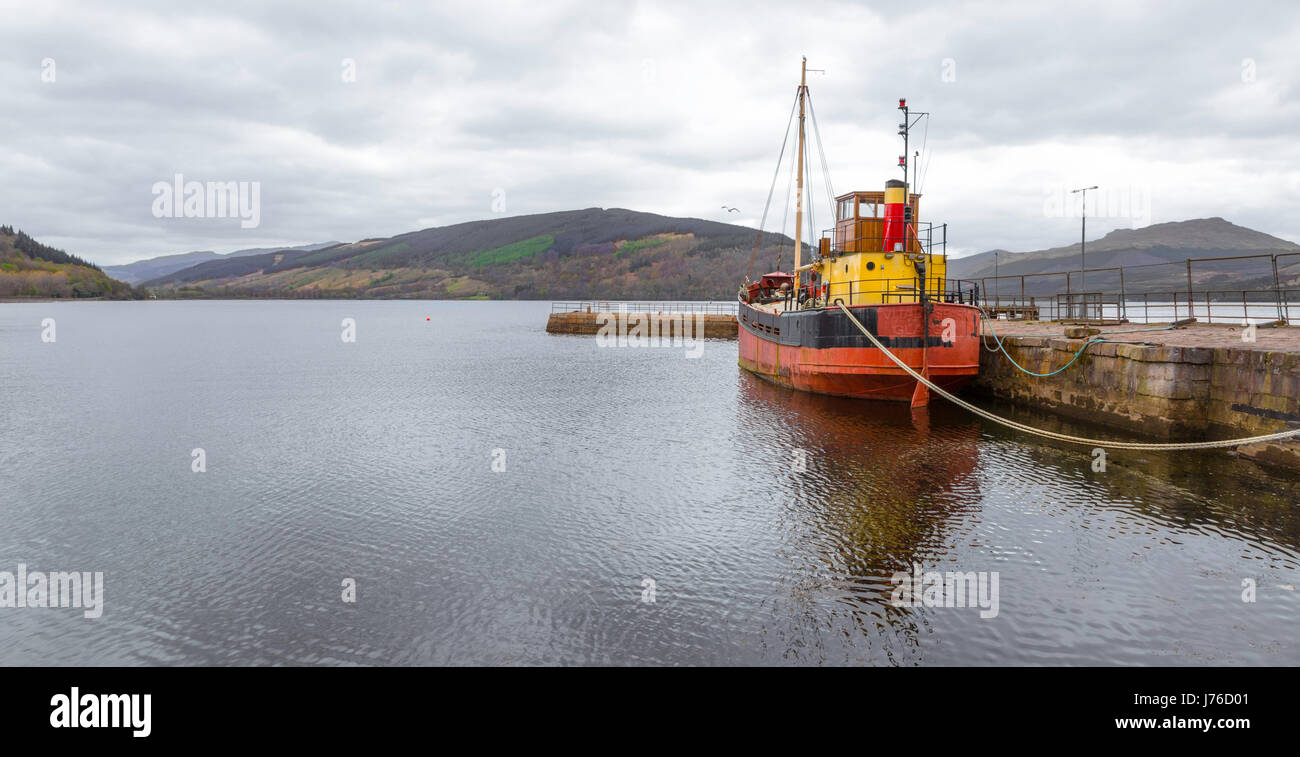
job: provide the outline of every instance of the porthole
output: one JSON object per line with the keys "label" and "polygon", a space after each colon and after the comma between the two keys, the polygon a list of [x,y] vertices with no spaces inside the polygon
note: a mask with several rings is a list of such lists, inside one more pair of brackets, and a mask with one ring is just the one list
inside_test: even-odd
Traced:
{"label": "porthole", "polygon": [[867,270],[874,270],[875,266],[875,265],[874,261],[867,261],[866,266]]}

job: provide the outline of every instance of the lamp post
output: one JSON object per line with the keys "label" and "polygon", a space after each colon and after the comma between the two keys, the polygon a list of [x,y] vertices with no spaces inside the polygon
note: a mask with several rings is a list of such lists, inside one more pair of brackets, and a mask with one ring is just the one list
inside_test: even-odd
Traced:
{"label": "lamp post", "polygon": [[1000,294],[1000,284],[998,264],[998,251],[996,250],[994,251],[995,259],[995,282],[996,292]]}
{"label": "lamp post", "polygon": [[1095,185],[1090,187],[1075,189],[1070,193],[1082,193],[1081,214],[1081,219],[1082,223],[1081,230],[1081,290],[1086,292],[1086,260],[1085,256],[1086,238],[1086,192],[1090,190],[1095,190],[1099,187]]}

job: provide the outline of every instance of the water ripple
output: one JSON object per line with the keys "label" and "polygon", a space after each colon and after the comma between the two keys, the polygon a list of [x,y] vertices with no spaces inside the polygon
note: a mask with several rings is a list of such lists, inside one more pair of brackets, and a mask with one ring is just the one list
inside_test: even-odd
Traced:
{"label": "water ripple", "polygon": [[[1295,664],[1300,548],[1297,482],[1224,454],[1114,453],[1105,473],[1093,472],[1088,451],[1026,439],[939,404],[927,411],[789,392],[736,369],[735,342],[711,341],[697,360],[678,349],[601,349],[592,338],[545,335],[546,303],[314,302],[27,303],[0,307],[0,569],[104,571],[105,616],[92,622],[72,608],[0,608],[0,664],[457,665],[659,664],[672,665]],[[999,613],[982,619],[978,607],[896,606],[896,572],[996,572]],[[42,345],[31,329],[49,314],[59,319],[59,343]],[[1014,408],[1000,410],[1067,431],[1072,425]],[[359,322],[355,345],[338,339],[343,317]],[[207,472],[191,472],[193,448],[206,451]],[[1255,581],[1257,602],[1242,602],[1243,580]],[[342,601],[348,579],[356,581],[356,603]]]}

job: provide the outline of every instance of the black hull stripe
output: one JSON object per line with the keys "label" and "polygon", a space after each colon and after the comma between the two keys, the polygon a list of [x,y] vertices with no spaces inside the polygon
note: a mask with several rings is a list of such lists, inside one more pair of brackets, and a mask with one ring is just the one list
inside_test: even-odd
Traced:
{"label": "black hull stripe", "polygon": [[[877,349],[839,309],[808,310],[778,315],[760,311],[740,302],[738,317],[739,326],[759,338],[782,346],[803,347],[814,349],[849,348]],[[923,345],[922,337],[891,337],[878,335],[878,308],[869,306],[853,309],[855,316],[861,320],[864,326],[888,348],[916,348],[927,347],[951,349],[955,344],[943,341],[941,336],[929,336]]]}

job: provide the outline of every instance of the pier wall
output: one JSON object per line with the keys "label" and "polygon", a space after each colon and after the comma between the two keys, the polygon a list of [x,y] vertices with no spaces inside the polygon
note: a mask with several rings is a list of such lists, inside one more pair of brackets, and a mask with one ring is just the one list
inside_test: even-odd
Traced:
{"label": "pier wall", "polygon": [[[1296,428],[1300,421],[1300,352],[1252,347],[1196,347],[1161,344],[1096,343],[1076,363],[1054,377],[1035,378],[1017,369],[999,352],[981,351],[981,374],[970,390],[1012,402],[1046,409],[1069,417],[1125,429],[1169,441],[1188,441],[1261,435]],[[1082,339],[1004,336],[1007,352],[1026,369],[1045,374],[1062,366],[1085,344]],[[1239,447],[1239,453],[1259,461],[1300,470],[1300,442],[1288,441]]]}

